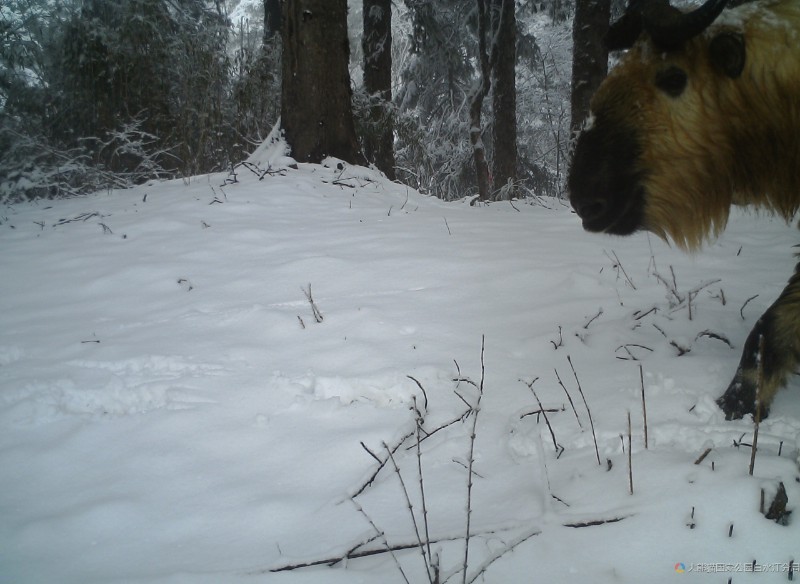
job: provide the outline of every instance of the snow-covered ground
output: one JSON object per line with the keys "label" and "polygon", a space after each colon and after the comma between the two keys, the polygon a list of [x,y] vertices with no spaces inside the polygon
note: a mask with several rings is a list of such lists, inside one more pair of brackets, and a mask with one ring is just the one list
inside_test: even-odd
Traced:
{"label": "snow-covered ground", "polygon": [[[467,518],[468,466],[472,465],[468,575],[490,583],[785,582],[789,561],[800,561],[800,519],[779,526],[759,513],[760,490],[769,502],[782,481],[793,509],[800,500],[797,459],[800,446],[800,381],[781,392],[760,431],[754,477],[748,476],[753,420],[726,422],[714,402],[728,384],[748,330],[781,290],[793,268],[797,230],[777,219],[735,213],[723,238],[692,258],[645,234],[622,240],[585,233],[564,202],[548,200],[473,206],[430,199],[363,168],[339,167],[305,165],[262,178],[242,166],[233,185],[220,174],[57,202],[36,202],[3,208],[0,218],[0,577],[2,583],[351,583],[428,582],[423,554],[413,543],[426,538],[420,487],[424,488],[430,552],[438,555],[443,581],[462,582]],[[385,548],[385,541],[411,549],[280,572],[274,569]],[[278,159],[274,149],[255,154],[262,168]],[[647,409],[648,448],[644,444],[641,368]],[[628,412],[632,421],[632,473],[628,471]],[[421,444],[417,450],[415,405],[422,419]],[[403,479],[417,519],[416,529],[399,479]],[[537,396],[548,412],[549,427],[537,411]],[[471,435],[479,400],[475,443]]]}

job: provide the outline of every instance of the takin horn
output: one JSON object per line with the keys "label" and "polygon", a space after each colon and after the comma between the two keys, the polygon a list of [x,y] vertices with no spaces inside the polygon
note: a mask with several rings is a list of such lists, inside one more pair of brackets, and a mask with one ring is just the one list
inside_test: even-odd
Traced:
{"label": "takin horn", "polygon": [[677,49],[690,39],[698,35],[714,22],[727,4],[729,0],[708,0],[701,6],[689,12],[685,13],[670,5],[668,0],[632,0],[623,16],[611,25],[605,39],[606,48],[611,51],[631,48],[642,32],[647,32],[656,46],[665,50]]}

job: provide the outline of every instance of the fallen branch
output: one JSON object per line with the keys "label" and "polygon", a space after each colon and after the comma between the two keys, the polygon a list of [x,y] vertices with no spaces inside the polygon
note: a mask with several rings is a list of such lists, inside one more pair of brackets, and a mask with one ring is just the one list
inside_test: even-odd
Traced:
{"label": "fallen branch", "polygon": [[[526,417],[534,415],[538,416],[545,413],[556,413],[565,411],[564,407],[560,408],[539,409],[524,413],[520,415],[520,419],[524,419]],[[538,424],[538,417],[537,422]]]}
{"label": "fallen branch", "polygon": [[729,348],[733,349],[733,346],[729,339],[723,335],[707,330],[705,330],[696,335],[695,341],[702,337],[706,337],[724,342]]}
{"label": "fallen branch", "polygon": [[659,309],[655,306],[654,306],[648,310],[643,312],[639,311],[634,312],[633,317],[634,315],[634,320],[640,320],[646,316],[652,313],[657,313]]}
{"label": "fallen branch", "polygon": [[695,460],[694,464],[697,465],[701,464],[703,461],[713,449],[709,447],[710,448],[706,448],[704,452],[699,456],[697,460]]}
{"label": "fallen branch", "polygon": [[[344,561],[364,558],[397,552],[413,550],[419,547],[419,542],[410,542],[384,545],[380,547],[366,547],[383,537],[381,532],[358,544],[338,555],[311,560],[298,562],[250,572],[246,575],[258,575],[268,573],[290,571],[306,568],[322,566],[332,567]],[[482,563],[481,566],[483,571],[492,563],[528,539],[541,534],[541,530],[537,528],[531,530],[516,538],[507,546]],[[620,522],[630,516],[595,519],[562,524],[563,527],[578,528],[585,528]],[[461,540],[462,536],[445,536],[430,540],[426,545],[457,541]],[[481,537],[494,536],[510,530],[500,529],[473,533],[472,535]],[[467,582],[475,582],[474,573],[472,578]],[[480,569],[475,571],[480,574]]]}
{"label": "fallen branch", "polygon": [[91,218],[96,217],[103,217],[97,212],[84,212],[72,218],[68,219],[61,219],[53,225],[58,226],[74,222],[84,222]]}
{"label": "fallen branch", "polygon": [[575,523],[563,524],[564,527],[579,528],[590,527],[619,522],[627,518],[627,516],[622,516],[624,517],[620,517],[605,519],[601,519]]}
{"label": "fallen branch", "polygon": [[641,349],[651,352],[653,352],[653,349],[643,345],[632,343],[628,343],[618,347],[615,351],[615,353],[620,351],[620,349],[624,349],[628,356],[627,357],[616,355],[616,358],[622,360],[628,360],[639,361],[639,358],[631,352],[630,347]]}

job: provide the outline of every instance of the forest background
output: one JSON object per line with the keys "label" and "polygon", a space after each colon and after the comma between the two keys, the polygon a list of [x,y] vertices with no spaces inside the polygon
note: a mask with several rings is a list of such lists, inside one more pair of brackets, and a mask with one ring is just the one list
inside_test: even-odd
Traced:
{"label": "forest background", "polygon": [[[277,0],[9,0],[0,7],[0,202],[46,197],[60,197],[139,184],[152,178],[177,178],[230,169],[247,157],[279,121],[281,112],[281,2]],[[376,9],[366,0],[350,0],[347,12],[351,104],[358,143],[372,164],[370,142],[382,129],[392,128],[393,168],[380,169],[423,192],[449,201],[478,193],[475,159],[476,147],[485,153],[491,182],[493,165],[511,160],[513,179],[494,184],[490,197],[561,195],[570,141],[574,0],[406,0],[391,3],[390,95],[377,96],[365,90],[364,14]],[[486,88],[482,68],[490,55],[506,65],[513,61],[512,110],[517,127],[503,130],[499,139],[490,140],[497,119],[497,83]],[[496,6],[512,4],[514,9],[511,53],[495,55],[497,37],[493,17],[481,21]],[[510,142],[515,151],[513,156],[495,150]],[[476,94],[486,91],[475,112]],[[479,131],[470,136],[478,113]]]}

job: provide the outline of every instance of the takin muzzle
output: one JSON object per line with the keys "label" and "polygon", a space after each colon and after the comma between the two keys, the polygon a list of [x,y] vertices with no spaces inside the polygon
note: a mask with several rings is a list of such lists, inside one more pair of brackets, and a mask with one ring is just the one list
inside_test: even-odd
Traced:
{"label": "takin muzzle", "polygon": [[[731,205],[751,205],[767,209],[791,221],[800,205],[800,0],[762,0],[722,12],[727,0],[710,0],[695,10],[684,14],[663,0],[637,1],[610,30],[606,40],[610,50],[629,49],[592,98],[589,120],[576,142],[568,182],[571,203],[586,230],[623,236],[645,229],[686,249],[695,249],[725,228]],[[729,420],[756,412],[759,400],[761,417],[765,417],[775,394],[800,363],[800,264],[780,297],[756,323],[745,344],[738,369],[725,394],[717,401]]]}

